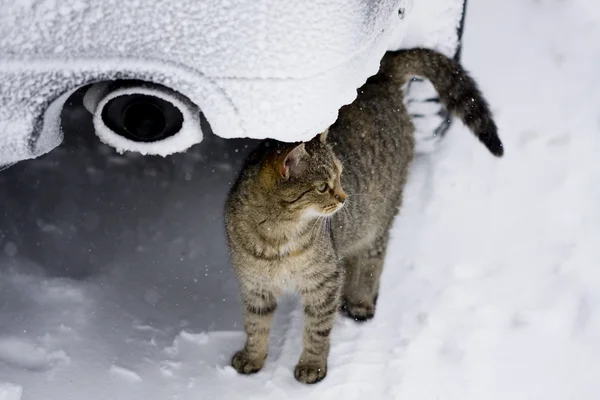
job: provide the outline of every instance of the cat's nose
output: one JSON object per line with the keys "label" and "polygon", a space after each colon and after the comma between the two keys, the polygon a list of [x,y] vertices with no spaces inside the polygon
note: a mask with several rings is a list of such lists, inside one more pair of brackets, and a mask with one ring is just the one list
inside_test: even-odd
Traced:
{"label": "cat's nose", "polygon": [[341,191],[337,191],[334,195],[336,199],[337,200],[342,203],[344,203],[347,198],[347,194],[343,191],[339,190]]}

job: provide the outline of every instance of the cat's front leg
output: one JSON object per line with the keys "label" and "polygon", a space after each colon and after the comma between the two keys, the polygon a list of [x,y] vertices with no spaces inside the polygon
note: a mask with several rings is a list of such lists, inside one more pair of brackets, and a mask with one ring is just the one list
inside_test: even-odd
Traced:
{"label": "cat's front leg", "polygon": [[324,379],[327,373],[327,362],[330,345],[330,335],[334,324],[337,311],[339,307],[340,295],[343,279],[341,271],[335,267],[328,272],[321,275],[302,291],[302,298],[304,307],[305,323],[303,342],[303,351],[294,372],[295,378],[300,382],[308,384],[316,383]]}
{"label": "cat's front leg", "polygon": [[270,326],[277,306],[277,298],[276,294],[269,291],[247,289],[242,291],[242,300],[244,311],[244,323],[245,331],[247,336],[244,348],[236,353],[232,359],[232,365],[240,374],[250,374],[258,372],[263,366],[267,356]]}

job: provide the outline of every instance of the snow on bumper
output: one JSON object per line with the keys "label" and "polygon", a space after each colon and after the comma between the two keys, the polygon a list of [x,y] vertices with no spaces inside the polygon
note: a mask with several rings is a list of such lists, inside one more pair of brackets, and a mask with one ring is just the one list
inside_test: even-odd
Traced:
{"label": "snow on bumper", "polygon": [[168,87],[182,94],[202,110],[215,133],[222,137],[274,138],[286,141],[296,141],[310,138],[333,122],[340,106],[353,100],[360,85],[377,70],[380,59],[388,45],[390,36],[402,28],[398,9],[409,10],[413,0],[388,0],[377,2],[358,0],[313,0],[309,2],[283,2],[244,0],[225,2],[218,0],[156,0],[150,5],[140,2],[73,0],[56,1],[0,0],[0,114],[0,165],[36,157],[49,151],[61,143],[60,110],[71,93],[83,85],[104,80],[129,79],[148,81]]}

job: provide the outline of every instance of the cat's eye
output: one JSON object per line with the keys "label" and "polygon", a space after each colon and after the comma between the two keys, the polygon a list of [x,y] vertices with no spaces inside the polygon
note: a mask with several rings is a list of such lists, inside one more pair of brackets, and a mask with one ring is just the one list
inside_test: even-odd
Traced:
{"label": "cat's eye", "polygon": [[317,184],[316,190],[321,193],[325,193],[328,190],[329,186],[327,183],[322,183],[318,185]]}

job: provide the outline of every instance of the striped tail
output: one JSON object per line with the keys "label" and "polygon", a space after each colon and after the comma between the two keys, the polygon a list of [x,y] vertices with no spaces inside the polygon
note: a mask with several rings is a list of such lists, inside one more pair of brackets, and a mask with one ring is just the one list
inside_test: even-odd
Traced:
{"label": "striped tail", "polygon": [[481,93],[476,83],[462,67],[459,63],[434,50],[417,48],[413,49],[388,52],[383,58],[380,73],[402,85],[415,75],[423,77],[431,81],[438,93],[442,102],[448,111],[459,117],[464,123],[487,148],[493,154],[498,157],[502,156],[504,152],[503,145],[498,135],[497,128],[488,104]]}

